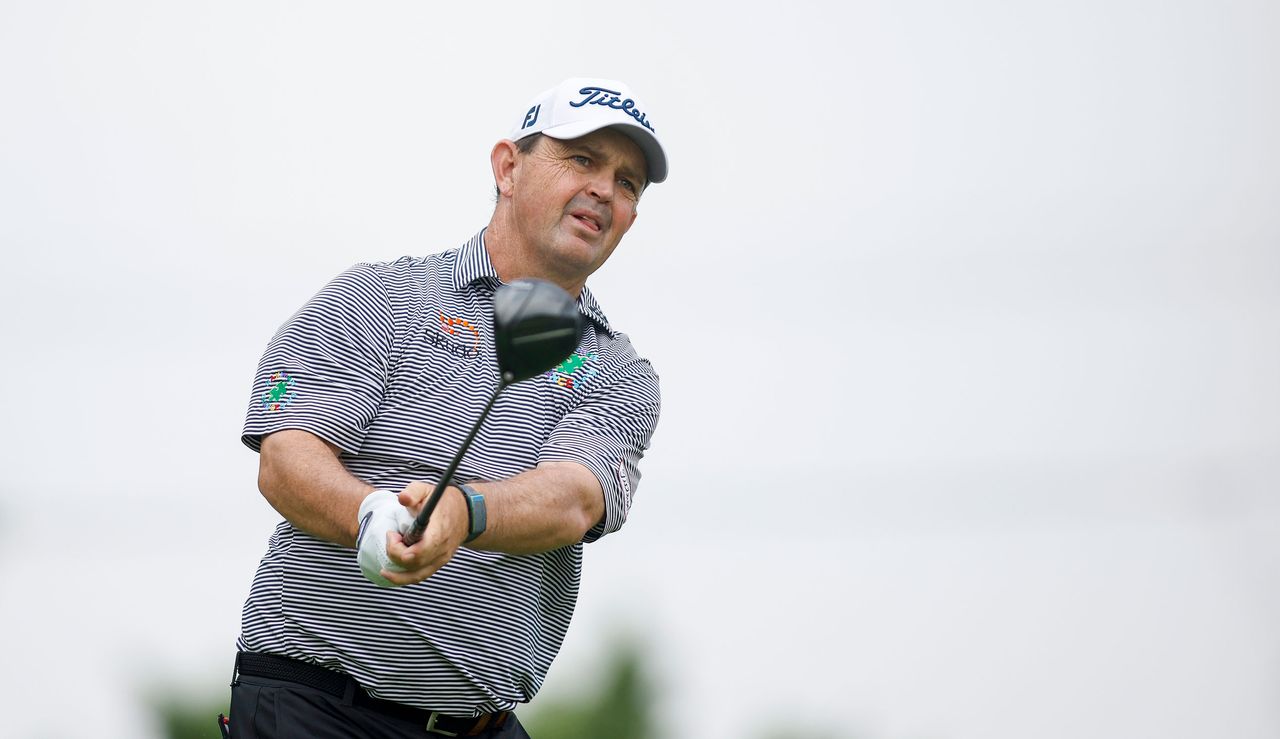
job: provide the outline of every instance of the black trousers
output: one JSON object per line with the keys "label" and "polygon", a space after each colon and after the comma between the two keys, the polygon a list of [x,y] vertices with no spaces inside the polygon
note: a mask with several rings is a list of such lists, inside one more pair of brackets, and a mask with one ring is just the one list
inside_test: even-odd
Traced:
{"label": "black trousers", "polygon": [[[379,713],[351,703],[350,696],[343,698],[303,685],[269,678],[241,675],[233,686],[230,713],[230,736],[234,739],[443,739],[442,735],[428,733],[422,725]],[[513,713],[501,728],[480,734],[481,739],[530,739]]]}

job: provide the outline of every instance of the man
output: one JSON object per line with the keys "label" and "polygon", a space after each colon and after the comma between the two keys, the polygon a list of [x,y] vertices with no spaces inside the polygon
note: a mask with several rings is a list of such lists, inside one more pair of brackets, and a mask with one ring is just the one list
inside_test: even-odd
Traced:
{"label": "man", "polygon": [[[260,453],[259,490],[285,519],[273,533],[245,604],[228,728],[236,739],[267,737],[527,737],[511,710],[536,694],[566,632],[576,600],[583,544],[617,530],[625,520],[659,411],[658,375],[606,318],[584,282],[605,262],[636,219],[638,203],[648,184],[666,179],[667,161],[647,109],[620,81],[572,78],[549,90],[522,109],[510,138],[498,142],[490,153],[498,200],[488,226],[460,248],[425,257],[354,266],[326,286],[279,330],[262,358],[244,430],[243,442]],[[525,276],[551,280],[576,297],[586,325],[576,353],[550,373],[513,385],[501,395],[434,512],[421,540],[407,547],[402,536],[498,383],[492,336],[492,294],[499,285]]]}

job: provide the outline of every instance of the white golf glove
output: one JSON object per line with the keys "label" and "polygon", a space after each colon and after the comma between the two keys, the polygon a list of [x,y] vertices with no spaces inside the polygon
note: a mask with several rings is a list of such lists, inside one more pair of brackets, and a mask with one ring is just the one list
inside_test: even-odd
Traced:
{"label": "white golf glove", "polygon": [[414,517],[409,510],[399,503],[397,493],[385,490],[375,490],[364,499],[359,509],[360,524],[357,543],[358,554],[357,559],[362,572],[366,579],[381,587],[388,588],[397,586],[379,574],[382,569],[390,571],[404,571],[402,567],[389,560],[386,545],[386,536],[389,531],[395,530],[402,534],[408,531],[413,525]]}

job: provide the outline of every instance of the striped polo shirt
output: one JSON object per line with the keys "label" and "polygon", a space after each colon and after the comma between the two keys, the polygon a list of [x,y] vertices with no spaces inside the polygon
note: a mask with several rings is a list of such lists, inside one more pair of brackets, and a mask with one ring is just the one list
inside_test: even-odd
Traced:
{"label": "striped polo shirt", "polygon": [[[499,382],[492,332],[492,295],[500,283],[485,249],[482,231],[462,247],[425,257],[356,265],[330,282],[279,329],[261,358],[243,432],[243,442],[257,452],[263,436],[282,429],[304,429],[337,446],[347,471],[376,487],[396,491],[413,481],[437,482]],[[283,521],[273,531],[244,606],[239,649],[289,656],[348,673],[377,697],[462,717],[511,708],[534,697],[563,641],[576,603],[583,543],[533,555],[513,555],[460,548],[450,562],[423,583],[391,589],[378,588],[361,576],[354,550],[312,536]],[[595,473],[604,490],[605,516],[584,538],[587,543],[622,527],[640,476],[637,466],[656,426],[660,404],[658,377],[649,362],[639,357],[626,336],[614,330],[586,288],[577,303],[586,320],[578,350],[554,370],[504,389],[457,471],[462,481],[503,480],[546,461],[576,461]]]}

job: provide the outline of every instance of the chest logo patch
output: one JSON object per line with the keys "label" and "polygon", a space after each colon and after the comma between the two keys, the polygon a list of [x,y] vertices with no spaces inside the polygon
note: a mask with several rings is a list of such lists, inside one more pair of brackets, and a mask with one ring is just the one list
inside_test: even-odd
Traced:
{"label": "chest logo patch", "polygon": [[436,348],[458,357],[473,359],[480,355],[480,331],[467,320],[448,316],[438,313],[438,319],[442,334],[429,337],[430,343]]}
{"label": "chest logo patch", "polygon": [[597,373],[598,356],[594,353],[583,354],[575,353],[568,357],[565,361],[546,373],[546,377],[553,385],[570,390],[586,386]]}
{"label": "chest logo patch", "polygon": [[284,409],[296,399],[298,394],[296,386],[296,380],[286,372],[278,371],[268,377],[269,388],[261,397],[264,407],[268,411],[278,411]]}

